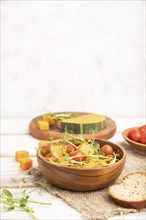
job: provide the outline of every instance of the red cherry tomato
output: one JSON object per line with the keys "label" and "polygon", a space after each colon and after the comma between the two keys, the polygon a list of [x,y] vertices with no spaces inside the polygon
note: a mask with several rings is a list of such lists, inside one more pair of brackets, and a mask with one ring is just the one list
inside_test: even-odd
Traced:
{"label": "red cherry tomato", "polygon": [[100,151],[104,153],[106,157],[108,154],[108,156],[113,154],[113,152],[114,152],[112,147],[109,145],[105,145],[101,147]]}
{"label": "red cherry tomato", "polygon": [[76,150],[74,146],[70,145],[68,145],[67,148],[67,153],[69,154],[74,151]]}
{"label": "red cherry tomato", "polygon": [[52,153],[50,153],[46,155],[45,158],[50,158],[55,162],[59,161],[58,160]]}
{"label": "red cherry tomato", "polygon": [[[86,156],[83,156],[83,153],[77,150],[70,153],[70,155],[75,158],[72,158],[72,160],[78,161],[82,161],[86,159]],[[74,156],[75,156],[76,157],[74,157]]]}
{"label": "red cherry tomato", "polygon": [[146,134],[146,125],[144,125],[138,128],[138,129],[141,134]]}
{"label": "red cherry tomato", "polygon": [[145,144],[146,144],[146,134],[142,134],[140,143]]}
{"label": "red cherry tomato", "polygon": [[138,129],[133,129],[128,133],[128,137],[132,140],[136,142],[140,142],[141,140],[141,135]]}

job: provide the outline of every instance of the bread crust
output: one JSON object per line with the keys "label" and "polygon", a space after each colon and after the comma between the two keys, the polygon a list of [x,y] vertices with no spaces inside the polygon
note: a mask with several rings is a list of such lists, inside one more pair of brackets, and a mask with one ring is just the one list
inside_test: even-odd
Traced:
{"label": "bread crust", "polygon": [[[145,200],[135,201],[130,201],[122,200],[118,198],[114,195],[113,194],[110,190],[112,186],[108,188],[110,189],[109,190],[108,193],[113,201],[114,202],[119,205],[126,208],[131,208],[138,209],[138,210],[146,208],[146,198]],[[127,175],[122,178],[121,182],[120,182],[114,185],[121,185],[124,181],[127,178],[131,175],[135,174],[139,174],[144,175],[146,176],[146,173],[142,172],[134,172],[136,173],[131,173]]]}

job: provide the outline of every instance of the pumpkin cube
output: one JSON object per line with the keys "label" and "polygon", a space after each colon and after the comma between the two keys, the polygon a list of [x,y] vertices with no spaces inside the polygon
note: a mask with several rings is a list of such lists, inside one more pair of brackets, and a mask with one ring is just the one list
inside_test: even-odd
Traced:
{"label": "pumpkin cube", "polygon": [[43,121],[47,121],[50,125],[54,125],[54,119],[51,117],[47,115],[43,115]]}
{"label": "pumpkin cube", "polygon": [[38,128],[42,131],[48,131],[49,129],[49,123],[47,121],[43,121],[39,120],[38,122],[37,120],[38,126]]}
{"label": "pumpkin cube", "polygon": [[33,163],[32,159],[28,158],[24,158],[20,160],[20,165],[21,169],[25,171],[26,170],[28,170],[32,167]]}
{"label": "pumpkin cube", "polygon": [[22,151],[16,151],[15,155],[15,159],[17,162],[21,162],[19,161],[23,158],[29,157],[29,152],[25,150],[20,150]]}

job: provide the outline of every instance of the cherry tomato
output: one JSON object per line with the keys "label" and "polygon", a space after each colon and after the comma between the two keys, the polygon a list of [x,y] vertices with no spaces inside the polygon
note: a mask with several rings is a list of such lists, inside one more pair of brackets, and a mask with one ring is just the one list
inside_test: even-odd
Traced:
{"label": "cherry tomato", "polygon": [[[83,153],[77,150],[70,153],[70,155],[75,158],[72,158],[72,160],[78,161],[82,161],[86,159],[86,156],[83,156]],[[74,157],[75,155],[76,157]]]}
{"label": "cherry tomato", "polygon": [[142,134],[140,143],[145,144],[146,144],[146,134]]}
{"label": "cherry tomato", "polygon": [[58,160],[52,153],[50,153],[46,155],[45,158],[50,158],[55,162],[59,161]]}
{"label": "cherry tomato", "polygon": [[138,128],[138,129],[141,134],[146,134],[146,125],[144,125]]}
{"label": "cherry tomato", "polygon": [[104,153],[106,157],[108,154],[108,156],[113,154],[113,152],[114,152],[112,147],[109,145],[105,145],[101,147],[100,151]]}
{"label": "cherry tomato", "polygon": [[67,148],[67,153],[69,154],[74,151],[76,150],[74,146],[70,145],[68,145]]}
{"label": "cherry tomato", "polygon": [[140,142],[141,140],[141,135],[139,131],[137,130],[139,129],[133,129],[128,133],[128,137],[132,140],[136,142]]}

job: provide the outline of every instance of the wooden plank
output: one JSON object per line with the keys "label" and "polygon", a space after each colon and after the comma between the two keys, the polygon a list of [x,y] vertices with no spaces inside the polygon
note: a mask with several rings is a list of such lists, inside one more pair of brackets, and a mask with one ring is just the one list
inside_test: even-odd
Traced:
{"label": "wooden plank", "polygon": [[36,149],[38,145],[38,140],[34,138],[29,135],[2,135],[1,138],[1,156],[14,156],[16,151],[21,150],[25,150],[29,151],[31,155],[36,155]]}
{"label": "wooden plank", "polygon": [[[25,187],[33,187],[34,185],[29,179],[30,179],[28,175],[27,176],[27,171],[23,171],[20,167],[20,164],[17,162],[16,162],[14,157],[7,158],[3,157],[2,159],[1,157],[1,188],[12,188],[10,187],[14,188],[19,186],[19,183],[13,183],[12,178],[16,179],[20,179],[24,177],[28,177],[28,178],[27,185],[26,183]],[[34,160],[33,161],[33,167],[39,166],[37,164],[37,159],[35,157],[30,159]]]}
{"label": "wooden plank", "polygon": [[[6,173],[21,174],[23,172],[23,174],[27,173],[24,171],[22,171],[22,170],[19,166],[19,162],[17,162],[15,161],[15,157],[5,157],[7,158],[3,157],[5,158],[1,158],[1,173],[4,173],[2,172]],[[33,157],[29,157],[33,160],[33,166],[36,167],[37,165],[37,158],[35,157],[31,158]]]}
{"label": "wooden plank", "polygon": [[31,120],[31,118],[23,118],[17,119],[13,118],[11,119],[1,119],[1,134],[5,135],[6,134],[26,134],[30,133],[28,131],[28,126]]}

